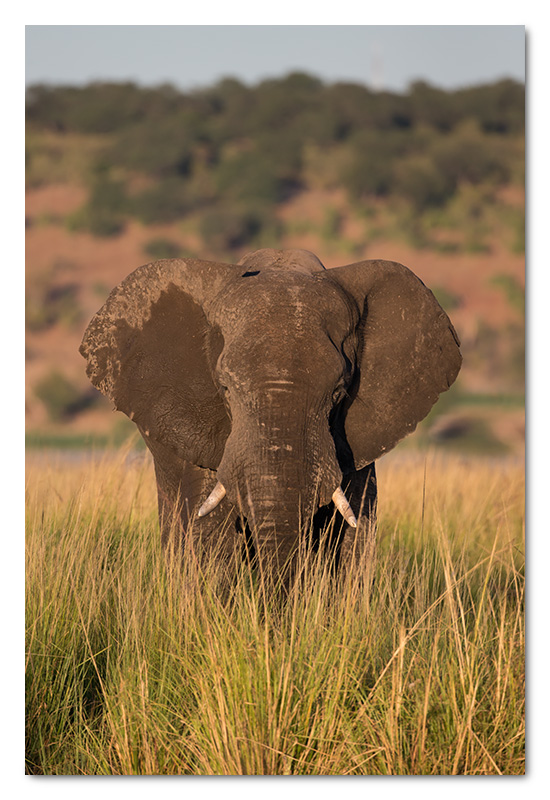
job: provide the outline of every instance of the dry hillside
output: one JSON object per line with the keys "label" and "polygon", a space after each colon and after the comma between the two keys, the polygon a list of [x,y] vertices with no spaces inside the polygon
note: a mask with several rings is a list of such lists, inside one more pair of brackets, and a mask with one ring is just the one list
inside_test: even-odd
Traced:
{"label": "dry hillside", "polygon": [[[382,204],[373,219],[357,216],[341,190],[309,189],[280,205],[277,212],[285,232],[277,242],[260,242],[283,247],[301,247],[314,251],[328,268],[367,258],[383,258],[399,261],[413,269],[445,305],[462,340],[465,363],[454,391],[461,399],[423,428],[432,432],[434,441],[452,441],[464,435],[490,442],[489,451],[521,450],[523,438],[523,412],[521,407],[522,313],[506,288],[524,285],[524,254],[512,252],[507,230],[493,236],[480,252],[450,251],[449,247],[416,249],[405,237],[385,234],[380,222],[386,212]],[[107,402],[91,393],[78,347],[86,324],[105,299],[110,289],[133,269],[152,259],[146,250],[152,241],[168,242],[186,252],[205,259],[220,257],[202,241],[192,217],[183,224],[144,225],[131,220],[117,237],[97,238],[86,232],[70,232],[64,221],[85,202],[86,190],[78,185],[54,184],[28,190],[26,206],[26,261],[28,333],[27,340],[27,429],[30,434],[103,434],[126,431],[121,415],[112,413]],[[40,387],[52,377],[64,376],[75,392],[74,413],[56,414],[49,406]],[[501,201],[521,209],[524,197],[520,191],[503,191]],[[48,314],[48,307],[57,309],[48,324],[32,324],[37,315]],[[235,260],[250,247],[243,247],[231,257]],[[516,334],[518,353],[511,352]],[[444,229],[436,232],[445,239]]]}

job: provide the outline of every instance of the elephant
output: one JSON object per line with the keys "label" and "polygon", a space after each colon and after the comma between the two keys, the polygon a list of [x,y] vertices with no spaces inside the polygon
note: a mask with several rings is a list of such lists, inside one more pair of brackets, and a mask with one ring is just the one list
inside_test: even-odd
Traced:
{"label": "elephant", "polygon": [[375,462],[415,428],[457,376],[462,362],[459,339],[448,317],[426,285],[407,267],[389,260],[368,260],[328,269],[308,250],[266,248],[246,254],[236,265],[189,258],[161,260],[139,267],[117,286],[89,324],[80,347],[91,382],[136,424],[154,460],[162,543],[169,548],[191,541],[201,553],[213,548],[227,555],[246,540],[268,573],[278,577],[296,557],[304,529],[309,530],[313,547],[318,547],[330,520],[340,563],[354,564],[373,548],[377,500]]}

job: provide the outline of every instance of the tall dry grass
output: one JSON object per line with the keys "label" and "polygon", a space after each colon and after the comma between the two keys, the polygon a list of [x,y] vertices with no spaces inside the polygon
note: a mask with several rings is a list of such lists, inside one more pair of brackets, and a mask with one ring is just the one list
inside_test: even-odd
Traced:
{"label": "tall dry grass", "polygon": [[314,774],[516,774],[524,772],[523,472],[520,464],[431,457],[425,462],[387,458],[379,467],[380,519],[372,586],[356,572],[334,582],[322,562],[311,563],[309,576],[282,606],[265,594],[245,563],[230,578],[218,561],[199,564],[191,555],[180,571],[168,568],[160,549],[153,472],[149,461],[126,463],[124,454],[70,464],[29,458],[27,476],[27,771],[48,774]]}

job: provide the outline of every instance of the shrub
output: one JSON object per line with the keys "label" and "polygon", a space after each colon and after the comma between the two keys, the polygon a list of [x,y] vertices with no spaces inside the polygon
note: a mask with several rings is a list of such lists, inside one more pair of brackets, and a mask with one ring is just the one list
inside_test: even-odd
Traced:
{"label": "shrub", "polygon": [[432,291],[437,300],[446,311],[451,311],[457,308],[461,305],[460,297],[443,287],[437,286],[432,287]]}
{"label": "shrub", "polygon": [[397,165],[396,174],[398,192],[411,203],[414,209],[419,213],[429,207],[442,205],[451,197],[455,190],[457,184],[452,177],[440,171],[428,156],[415,155],[403,160]]}
{"label": "shrub", "polygon": [[160,237],[151,240],[146,244],[144,249],[146,254],[156,259],[169,259],[181,257],[183,255],[183,251],[179,244],[167,238]]}
{"label": "shrub", "polygon": [[66,283],[58,285],[51,285],[43,278],[28,290],[25,305],[25,317],[27,329],[34,332],[42,331],[57,323],[71,327],[79,323],[82,318],[82,310],[78,299],[79,287],[74,283]]}
{"label": "shrub", "polygon": [[471,117],[477,120],[484,131],[497,133],[501,135],[509,133],[523,133],[525,125],[525,89],[522,83],[509,79],[505,79],[495,83],[473,87],[455,93],[454,99],[462,117]]}
{"label": "shrub", "polygon": [[195,205],[194,201],[191,197],[184,179],[176,177],[170,177],[156,183],[129,201],[129,207],[132,213],[145,224],[166,223],[175,221],[182,218],[192,210]]}
{"label": "shrub", "polygon": [[193,158],[193,146],[199,135],[202,124],[199,117],[192,112],[184,112],[163,118],[143,121],[121,132],[112,148],[106,155],[109,164],[134,170],[161,178],[173,175],[187,176],[190,172]]}
{"label": "shrub", "polygon": [[259,213],[248,209],[231,209],[219,208],[206,213],[200,221],[200,233],[206,245],[219,252],[230,250],[246,244],[259,233],[262,227],[262,218]]}
{"label": "shrub", "polygon": [[432,86],[423,81],[415,81],[410,88],[410,98],[413,117],[416,123],[424,123],[442,132],[447,132],[453,128],[459,118],[460,113],[452,94],[444,90]]}
{"label": "shrub", "polygon": [[353,156],[343,174],[343,182],[353,201],[369,197],[381,197],[387,195],[390,191],[393,176],[391,163],[367,151]]}
{"label": "shrub", "polygon": [[391,193],[395,183],[394,174],[398,161],[422,145],[422,140],[413,133],[396,130],[388,131],[382,136],[379,132],[369,130],[358,133],[350,139],[348,163],[343,171],[342,179],[345,186],[353,198],[362,198],[370,196],[384,196]]}
{"label": "shrub", "polygon": [[59,422],[70,418],[95,403],[97,398],[97,393],[89,391],[85,392],[80,391],[77,387],[60,372],[53,370],[35,386],[35,394],[45,406],[52,421]]}
{"label": "shrub", "polygon": [[491,137],[481,135],[474,130],[468,129],[441,140],[434,150],[433,156],[435,167],[443,173],[451,183],[466,181],[475,184],[490,180],[498,184],[506,182],[509,178],[509,154],[502,152],[502,148],[497,146],[502,142],[493,142]]}
{"label": "shrub", "polygon": [[87,203],[68,219],[68,225],[70,230],[87,230],[95,236],[102,237],[108,237],[117,235],[123,230],[128,209],[128,203],[123,182],[111,179],[108,175],[100,174],[93,183]]}
{"label": "shrub", "polygon": [[181,100],[182,96],[168,84],[150,89],[140,87],[130,82],[118,83],[95,82],[83,87],[35,85],[28,88],[26,95],[26,114],[29,122],[54,131],[76,131],[101,134],[110,133],[136,124],[145,117],[149,119],[170,113]]}
{"label": "shrub", "polygon": [[342,224],[342,214],[338,209],[331,206],[325,209],[324,219],[321,231],[322,238],[327,242],[329,242],[339,237],[341,232]]}
{"label": "shrub", "polygon": [[218,194],[223,195],[238,202],[249,203],[261,203],[267,205],[274,205],[284,197],[283,184],[276,174],[275,161],[248,151],[223,160],[216,171],[216,183]]}
{"label": "shrub", "polygon": [[525,216],[522,211],[520,215],[515,221],[513,225],[514,237],[511,247],[513,253],[525,253]]}
{"label": "shrub", "polygon": [[123,218],[117,215],[113,215],[106,209],[92,209],[85,207],[68,217],[67,226],[71,232],[85,230],[89,232],[94,236],[104,238],[113,237],[118,235],[124,230],[125,222]]}
{"label": "shrub", "polygon": [[468,253],[476,253],[487,254],[491,252],[491,246],[483,240],[483,233],[474,230],[469,233],[465,241],[465,251]]}
{"label": "shrub", "polygon": [[491,284],[499,288],[505,295],[510,306],[524,317],[525,311],[525,290],[514,276],[506,274],[498,274],[491,278]]}

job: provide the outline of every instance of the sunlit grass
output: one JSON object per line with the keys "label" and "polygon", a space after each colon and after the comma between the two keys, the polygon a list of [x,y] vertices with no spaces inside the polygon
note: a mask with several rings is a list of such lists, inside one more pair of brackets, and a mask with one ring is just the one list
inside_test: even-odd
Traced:
{"label": "sunlit grass", "polygon": [[380,519],[373,585],[356,571],[334,582],[322,563],[309,563],[309,573],[284,604],[263,592],[261,583],[244,562],[231,576],[219,561],[198,562],[190,552],[181,570],[169,568],[160,549],[153,470],[148,461],[125,462],[123,453],[114,458],[57,464],[31,457],[28,465],[27,600],[27,772],[42,774],[519,774],[524,766],[523,468],[510,462],[429,458],[425,464],[412,458],[382,461],[379,471]]}

